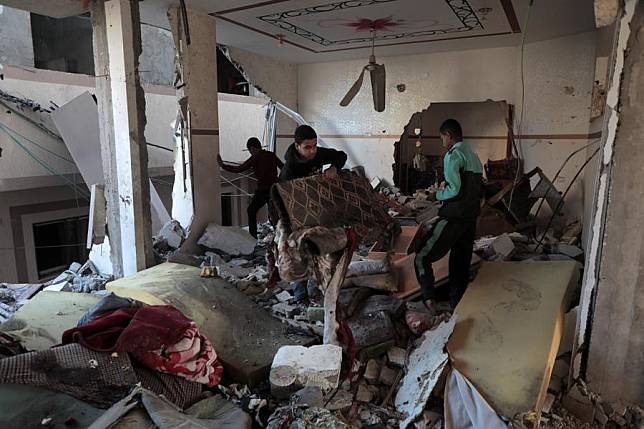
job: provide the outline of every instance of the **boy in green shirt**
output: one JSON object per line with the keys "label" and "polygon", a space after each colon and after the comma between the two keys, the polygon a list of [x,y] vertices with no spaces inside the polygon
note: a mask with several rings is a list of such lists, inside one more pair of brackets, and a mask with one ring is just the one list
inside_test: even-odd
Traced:
{"label": "boy in green shirt", "polygon": [[420,242],[415,259],[415,269],[417,278],[421,286],[423,301],[428,308],[433,305],[436,295],[432,263],[442,258],[449,252],[449,271],[450,301],[453,308],[457,305],[464,293],[468,283],[472,253],[476,230],[476,222],[479,215],[482,195],[482,181],[483,167],[478,157],[468,144],[463,142],[462,129],[458,121],[449,118],[440,126],[440,136],[443,145],[448,151],[444,159],[445,186],[436,193],[435,198],[443,203],[438,213],[440,218]]}

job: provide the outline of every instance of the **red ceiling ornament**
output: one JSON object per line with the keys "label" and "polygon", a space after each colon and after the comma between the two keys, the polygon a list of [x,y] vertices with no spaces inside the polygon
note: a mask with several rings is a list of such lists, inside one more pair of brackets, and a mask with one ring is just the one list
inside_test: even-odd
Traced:
{"label": "red ceiling ornament", "polygon": [[384,31],[391,30],[392,27],[396,27],[400,25],[404,21],[400,20],[394,20],[392,17],[382,18],[373,20],[366,18],[362,18],[355,21],[343,24],[350,27],[354,27],[358,31]]}

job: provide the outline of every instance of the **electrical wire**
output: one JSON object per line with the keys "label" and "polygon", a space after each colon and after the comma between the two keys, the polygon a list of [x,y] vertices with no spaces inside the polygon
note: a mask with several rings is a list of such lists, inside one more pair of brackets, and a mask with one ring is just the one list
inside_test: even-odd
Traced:
{"label": "electrical wire", "polygon": [[541,245],[555,217],[558,213],[562,206],[565,198],[572,187],[576,180],[587,165],[601,149],[603,147],[599,146],[592,154],[581,166],[573,178],[564,192],[559,202],[553,212],[536,247],[537,250]]}
{"label": "electrical wire", "polygon": [[[580,148],[574,151],[568,156],[559,169],[556,173],[554,177],[551,181],[553,184],[558,178],[563,169],[573,156],[592,145],[601,141],[601,138],[597,138]],[[544,197],[540,202],[534,215],[536,219],[546,199]]]}
{"label": "electrical wire", "polygon": [[40,144],[30,139],[11,128],[5,124],[0,123],[0,127],[4,128],[6,133],[7,130],[26,141],[34,145],[44,151],[60,159],[70,163],[75,164],[74,161],[59,154],[51,150],[46,148]]}
{"label": "electrical wire", "polygon": [[59,173],[49,165],[43,161],[34,154],[26,147],[14,136],[10,133],[5,130],[4,127],[0,127],[10,139],[30,157],[40,165],[51,174],[57,176],[61,178],[66,182],[67,182],[71,189],[75,190],[77,189],[79,194],[84,198],[89,201],[89,194],[85,190],[81,189],[74,184],[70,179]]}
{"label": "electrical wire", "polygon": [[[521,110],[520,117],[517,129],[518,133],[517,132],[518,141],[515,147],[516,154],[519,161],[524,158],[523,154],[522,139],[523,134],[522,131],[525,108],[525,79],[524,66],[525,46],[527,38],[527,33],[529,20],[534,2],[534,0],[530,0],[524,22],[521,45],[520,66],[521,88]],[[513,186],[510,195],[508,207],[512,206],[514,191],[519,180],[521,163],[518,162]]]}

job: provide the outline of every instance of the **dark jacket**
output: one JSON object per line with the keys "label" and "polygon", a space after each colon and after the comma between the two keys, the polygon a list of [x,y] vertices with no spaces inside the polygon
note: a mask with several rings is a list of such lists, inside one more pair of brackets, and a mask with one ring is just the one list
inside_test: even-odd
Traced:
{"label": "dark jacket", "polygon": [[235,173],[241,173],[251,169],[253,169],[255,177],[257,178],[257,191],[268,191],[272,185],[278,181],[277,170],[278,168],[283,169],[283,162],[272,152],[264,150],[261,151],[252,156],[242,164],[238,166],[224,165],[221,168],[227,171]]}
{"label": "dark jacket", "polygon": [[295,147],[295,142],[289,146],[284,156],[285,164],[281,171],[279,181],[286,181],[309,176],[321,172],[323,166],[329,164],[334,165],[339,172],[343,168],[347,160],[347,156],[345,152],[327,148],[318,147],[315,157],[309,161],[304,161],[299,158],[297,151]]}
{"label": "dark jacket", "polygon": [[437,193],[437,199],[444,202],[438,213],[442,218],[458,220],[472,220],[477,218],[480,213],[480,206],[482,195],[482,177],[483,167],[477,155],[467,143],[459,142],[444,156],[444,171],[446,187]]}

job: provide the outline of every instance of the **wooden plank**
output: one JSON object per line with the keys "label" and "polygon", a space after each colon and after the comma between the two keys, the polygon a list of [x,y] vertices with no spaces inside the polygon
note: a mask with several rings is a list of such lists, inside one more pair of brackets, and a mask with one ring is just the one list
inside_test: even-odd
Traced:
{"label": "wooden plank", "polygon": [[[415,253],[412,253],[396,260],[392,261],[392,266],[397,272],[399,279],[398,291],[392,295],[398,298],[403,299],[412,296],[420,291],[420,285],[417,280],[415,272],[414,263]],[[448,279],[449,269],[449,252],[445,257],[432,264],[435,278],[435,284],[439,284]],[[481,259],[478,255],[473,254],[472,257],[471,267],[475,266],[480,263]]]}
{"label": "wooden plank", "polygon": [[580,265],[573,261],[551,261],[547,262],[485,262],[455,311],[459,319],[448,346],[453,365],[476,386],[481,394],[499,414],[510,418],[521,413],[533,411],[537,413],[537,422],[544,401],[560,341],[564,313],[579,277]]}

